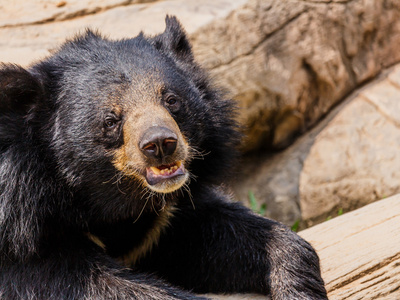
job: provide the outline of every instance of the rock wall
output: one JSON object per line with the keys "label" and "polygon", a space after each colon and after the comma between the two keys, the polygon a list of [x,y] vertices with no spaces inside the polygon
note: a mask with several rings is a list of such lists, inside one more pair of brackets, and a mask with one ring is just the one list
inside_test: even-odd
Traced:
{"label": "rock wall", "polygon": [[[400,169],[397,158],[381,151],[394,153],[398,147],[396,116],[398,112],[396,83],[392,79],[389,84],[392,95],[382,94],[386,89],[384,85],[369,94],[361,96],[342,113],[339,121],[329,122],[350,100],[343,100],[356,88],[375,78],[382,71],[400,61],[400,2],[396,0],[240,0],[171,0],[157,1],[135,0],[87,0],[25,1],[0,2],[0,61],[26,65],[46,55],[58,46],[61,42],[87,27],[96,28],[111,38],[124,38],[134,36],[142,30],[148,35],[163,31],[165,14],[175,14],[181,21],[189,34],[198,61],[208,69],[216,82],[227,90],[237,102],[240,109],[239,120],[246,136],[240,148],[247,154],[239,168],[237,179],[232,186],[237,199],[248,202],[248,192],[253,192],[258,202],[267,204],[267,215],[291,225],[298,219],[305,218],[309,224],[333,214],[340,208],[351,209],[397,192],[395,172],[385,175],[385,170]],[[291,146],[285,150],[273,154],[262,149],[278,150]],[[298,134],[304,135],[290,146]],[[327,126],[332,128],[320,133]]]}
{"label": "rock wall", "polygon": [[231,91],[241,107],[241,119],[248,137],[243,145],[243,150],[252,150],[262,147],[284,148],[292,142],[294,136],[313,125],[357,86],[376,75],[384,68],[400,61],[400,53],[397,48],[400,43],[400,2],[395,0],[389,1],[372,0],[334,1],[249,1],[242,7],[234,11],[225,18],[214,21],[197,31],[192,36],[195,51],[199,59],[223,85]]}
{"label": "rock wall", "polygon": [[312,126],[346,95],[362,82],[375,76],[384,68],[400,61],[400,53],[397,46],[400,42],[400,3],[396,0],[309,1],[301,0],[288,1],[276,0],[239,0],[235,1],[219,0],[198,2],[193,0],[160,1],[118,0],[84,1],[71,0],[65,1],[36,2],[16,1],[11,4],[2,4],[2,17],[0,23],[0,37],[6,44],[0,45],[0,61],[20,62],[25,64],[46,54],[66,38],[86,27],[93,27],[115,38],[134,36],[141,30],[152,34],[163,30],[163,20],[166,13],[176,14],[189,31],[197,59],[206,67],[222,86],[229,90],[240,106],[240,119],[247,137],[241,148],[245,151],[270,147],[280,149],[291,144],[295,136]]}

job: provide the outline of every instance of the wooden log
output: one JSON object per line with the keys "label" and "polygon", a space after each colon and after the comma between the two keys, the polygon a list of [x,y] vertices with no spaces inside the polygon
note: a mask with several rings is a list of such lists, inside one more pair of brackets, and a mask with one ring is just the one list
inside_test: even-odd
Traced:
{"label": "wooden log", "polygon": [[303,231],[299,234],[314,246],[320,256],[322,271],[329,297],[336,300],[345,299],[400,299],[400,194],[392,197],[373,203],[355,211],[346,214]]}
{"label": "wooden log", "polygon": [[[382,299],[400,299],[400,194],[371,204],[310,228],[298,233],[312,244],[320,256],[322,272],[330,300]],[[228,296],[214,295],[207,295],[216,300],[269,299],[265,297],[256,295],[232,295]]]}

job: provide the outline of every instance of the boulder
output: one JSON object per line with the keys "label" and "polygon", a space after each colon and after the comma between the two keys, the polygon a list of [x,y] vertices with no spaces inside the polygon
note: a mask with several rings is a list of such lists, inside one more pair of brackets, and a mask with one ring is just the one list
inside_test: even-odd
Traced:
{"label": "boulder", "polygon": [[346,211],[352,210],[377,200],[400,192],[399,178],[400,174],[400,65],[398,65],[381,80],[372,84],[359,91],[354,99],[344,107],[318,136],[313,144],[307,157],[304,162],[299,184],[302,219],[308,221],[308,225],[322,220],[339,209]]}
{"label": "boulder", "polygon": [[237,199],[245,203],[249,203],[248,192],[252,192],[259,205],[267,203],[266,216],[280,221],[290,226],[299,220],[305,220],[301,224],[301,228],[315,224],[337,215],[339,211],[349,211],[371,202],[400,192],[399,178],[400,178],[400,105],[400,64],[382,73],[378,78],[354,92],[335,108],[311,130],[298,139],[293,145],[279,153],[249,154],[244,157],[236,176],[230,184]]}

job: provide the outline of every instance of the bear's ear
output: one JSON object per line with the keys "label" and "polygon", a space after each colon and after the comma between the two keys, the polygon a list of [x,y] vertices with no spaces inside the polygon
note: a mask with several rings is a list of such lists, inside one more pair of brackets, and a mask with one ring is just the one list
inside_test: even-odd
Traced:
{"label": "bear's ear", "polygon": [[14,113],[25,114],[30,109],[37,99],[42,90],[39,80],[22,67],[10,64],[4,64],[0,66],[0,115],[11,112]]}
{"label": "bear's ear", "polygon": [[176,17],[167,15],[165,20],[166,24],[166,28],[164,32],[154,37],[153,40],[154,46],[159,50],[167,54],[171,54],[178,59],[183,61],[190,62],[193,60],[193,56],[191,47],[190,43],[182,26]]}
{"label": "bear's ear", "polygon": [[23,68],[19,66],[11,64],[2,64],[0,67],[0,144],[4,145],[16,138],[16,135],[21,133],[25,117],[34,106],[38,98],[42,93],[41,83],[33,75]]}

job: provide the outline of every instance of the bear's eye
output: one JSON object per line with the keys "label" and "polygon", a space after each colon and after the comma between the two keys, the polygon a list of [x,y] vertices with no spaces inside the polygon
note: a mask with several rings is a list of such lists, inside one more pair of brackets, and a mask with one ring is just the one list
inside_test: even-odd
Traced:
{"label": "bear's eye", "polygon": [[167,104],[171,106],[176,104],[177,100],[177,99],[173,97],[169,97],[166,101]]}
{"label": "bear's eye", "polygon": [[181,104],[181,103],[177,97],[173,95],[170,95],[166,97],[165,101],[166,107],[171,111],[169,112],[175,113],[179,111]]}
{"label": "bear's eye", "polygon": [[104,127],[108,129],[110,129],[114,128],[117,124],[118,121],[115,118],[111,117],[106,117],[104,123]]}

